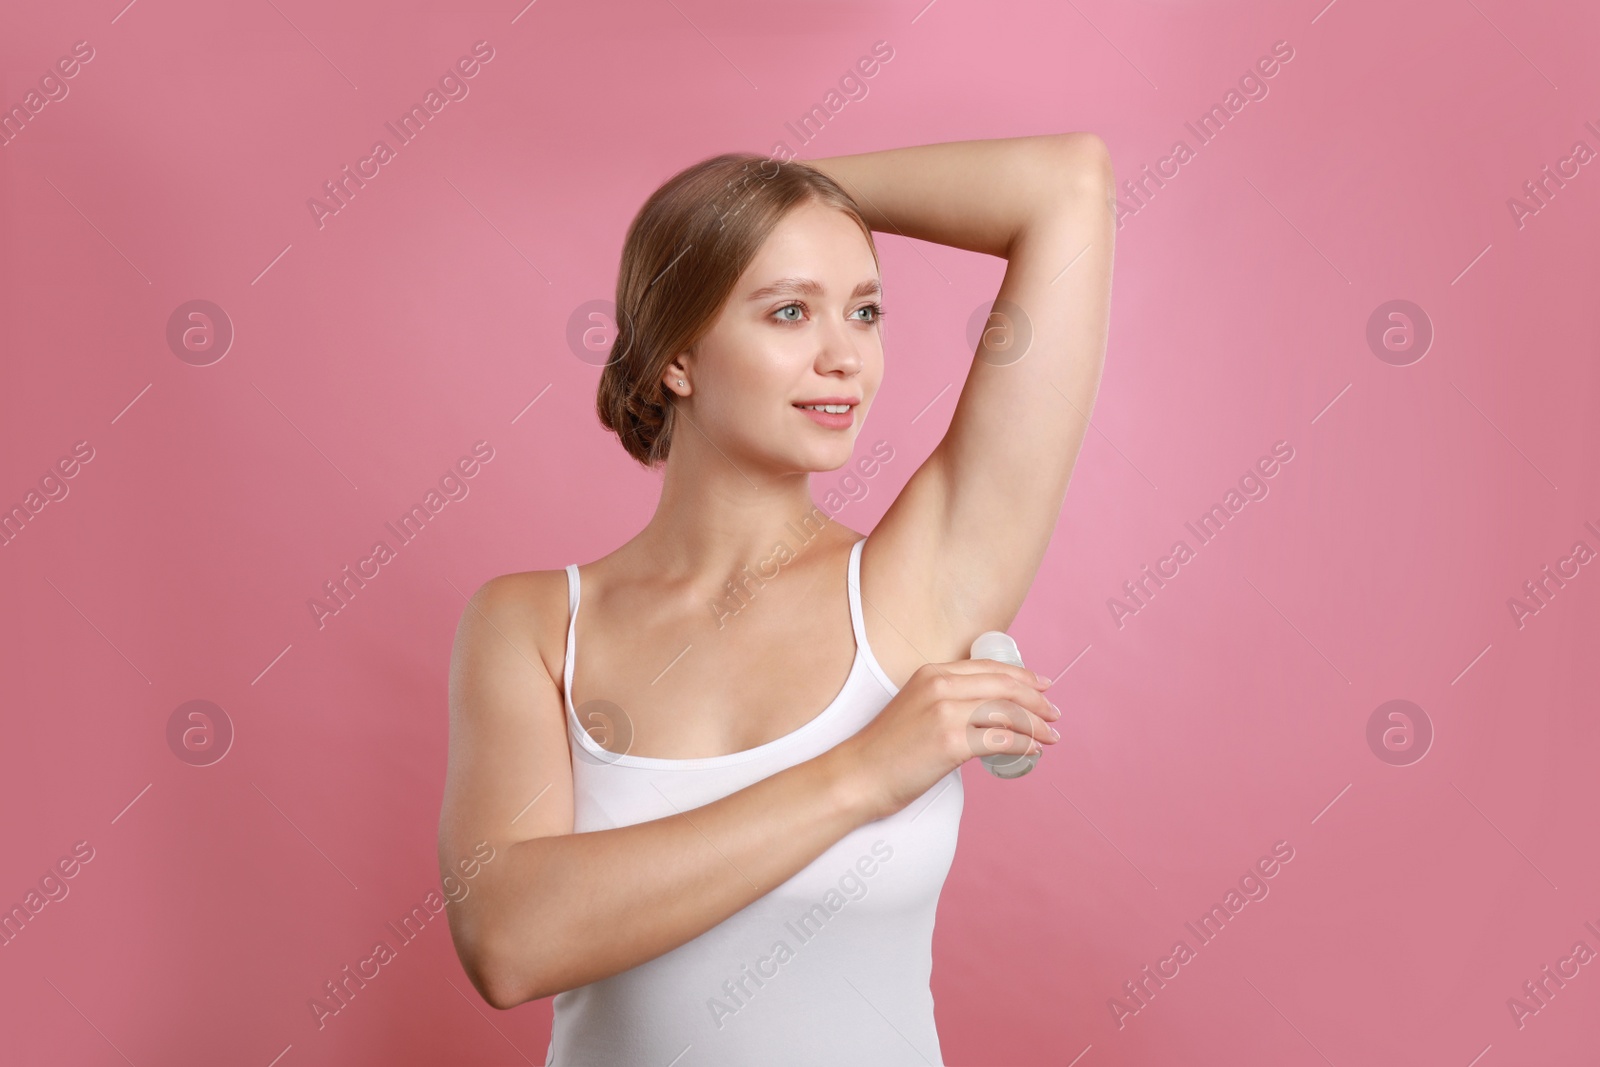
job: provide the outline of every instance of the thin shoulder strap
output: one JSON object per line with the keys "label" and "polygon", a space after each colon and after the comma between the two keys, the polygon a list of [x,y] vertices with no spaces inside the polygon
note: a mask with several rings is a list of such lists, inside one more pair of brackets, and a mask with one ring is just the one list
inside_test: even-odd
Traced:
{"label": "thin shoulder strap", "polygon": [[564,664],[563,685],[564,701],[569,713],[573,713],[571,698],[571,689],[575,660],[575,621],[580,599],[580,579],[578,565],[574,563],[566,566],[569,597],[569,624],[567,632]]}
{"label": "thin shoulder strap", "polygon": [[852,546],[848,571],[848,589],[852,626],[857,646],[863,648],[868,647],[861,604],[860,583],[860,563],[863,547],[867,538],[862,538]]}

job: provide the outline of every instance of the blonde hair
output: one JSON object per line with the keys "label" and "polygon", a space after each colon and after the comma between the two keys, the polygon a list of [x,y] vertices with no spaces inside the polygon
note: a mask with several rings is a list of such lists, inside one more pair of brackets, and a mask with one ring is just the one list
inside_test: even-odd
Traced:
{"label": "blonde hair", "polygon": [[753,153],[741,152],[713,156],[681,170],[652,192],[629,226],[622,251],[616,289],[616,335],[597,387],[596,410],[602,425],[616,433],[624,448],[640,463],[652,469],[666,460],[673,434],[677,396],[662,383],[662,373],[680,353],[692,348],[713,324],[731,290],[776,225],[794,208],[809,201],[843,211],[859,224],[876,261],[877,253],[870,229],[853,199],[826,174],[798,160],[782,162]]}

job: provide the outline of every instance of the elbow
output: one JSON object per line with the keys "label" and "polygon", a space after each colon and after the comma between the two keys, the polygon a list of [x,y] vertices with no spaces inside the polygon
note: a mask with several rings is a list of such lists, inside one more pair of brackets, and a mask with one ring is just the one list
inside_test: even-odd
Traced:
{"label": "elbow", "polygon": [[[552,995],[568,987],[560,984],[564,977],[559,964],[563,943],[550,926],[550,918],[541,907],[522,907],[520,911],[508,911],[504,900],[487,881],[470,898],[456,905],[451,914],[451,931],[458,957],[469,980],[485,1002],[501,1011]],[[526,883],[520,888],[525,899],[531,890]]]}
{"label": "elbow", "polygon": [[478,953],[464,956],[462,962],[470,981],[486,1003],[501,1011],[508,1010],[538,997],[516,969],[483,953]]}
{"label": "elbow", "polygon": [[514,977],[501,967],[490,965],[481,965],[469,974],[475,987],[483,998],[490,1006],[503,1011],[517,1006],[529,999],[522,996]]}
{"label": "elbow", "polygon": [[504,939],[490,931],[458,931],[454,939],[458,958],[468,979],[484,1001],[498,1010],[507,1010],[540,996],[527,968],[494,947],[504,943]]}
{"label": "elbow", "polygon": [[578,983],[562,972],[529,959],[526,955],[511,956],[503,952],[480,950],[462,958],[470,980],[484,1000],[494,1008],[504,1011],[529,1002],[546,998],[575,987]]}
{"label": "elbow", "polygon": [[1109,148],[1103,138],[1092,132],[1080,131],[1057,135],[1052,140],[1055,151],[1052,166],[1058,188],[1064,184],[1070,195],[1087,195],[1101,201],[1109,200],[1115,191],[1115,176]]}

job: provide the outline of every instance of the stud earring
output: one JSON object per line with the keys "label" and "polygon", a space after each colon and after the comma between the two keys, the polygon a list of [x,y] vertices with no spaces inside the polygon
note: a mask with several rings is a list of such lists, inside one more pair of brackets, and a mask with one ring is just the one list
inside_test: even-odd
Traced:
{"label": "stud earring", "polygon": [[685,382],[681,377],[678,381],[678,385],[682,388],[685,384]]}

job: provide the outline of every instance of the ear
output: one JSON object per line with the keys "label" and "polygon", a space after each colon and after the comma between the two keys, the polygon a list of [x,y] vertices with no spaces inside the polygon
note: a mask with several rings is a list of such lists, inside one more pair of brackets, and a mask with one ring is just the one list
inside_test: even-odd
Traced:
{"label": "ear", "polygon": [[661,383],[671,391],[676,392],[678,387],[676,383],[681,378],[688,382],[689,378],[688,372],[693,353],[691,349],[679,354],[663,371]]}

